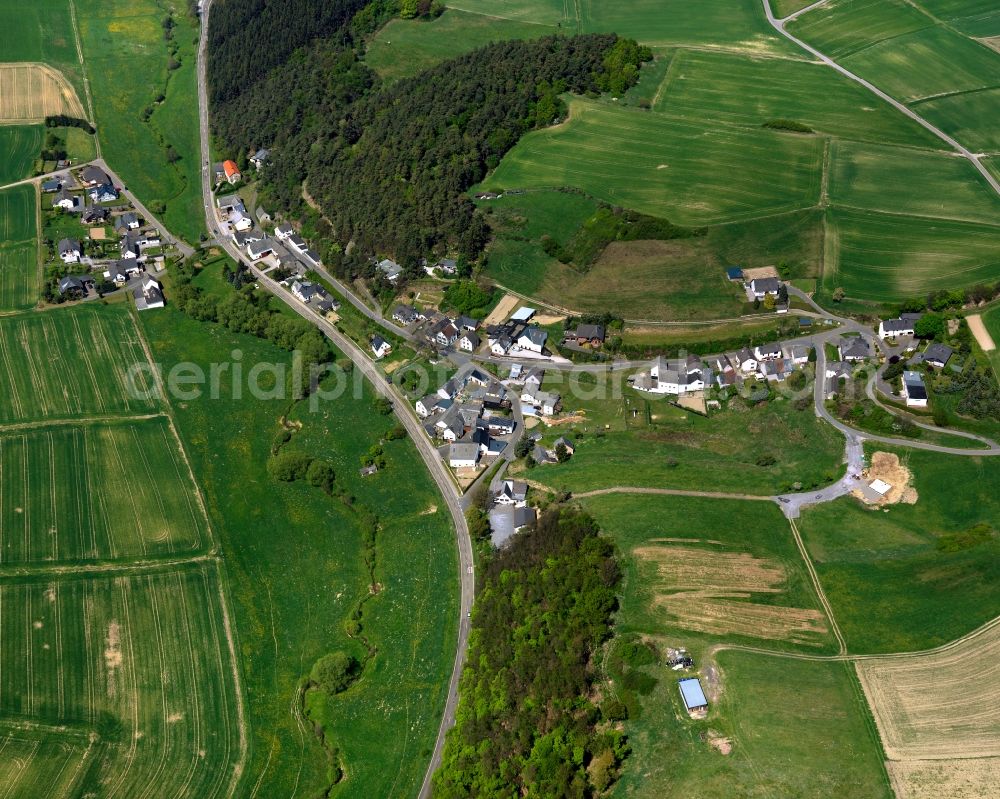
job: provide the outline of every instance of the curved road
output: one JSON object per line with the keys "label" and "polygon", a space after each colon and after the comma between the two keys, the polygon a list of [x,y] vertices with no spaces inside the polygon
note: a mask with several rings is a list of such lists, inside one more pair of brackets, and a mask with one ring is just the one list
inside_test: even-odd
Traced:
{"label": "curved road", "polygon": [[[444,709],[435,745],[421,788],[419,796],[423,799],[431,795],[431,779],[441,760],[446,732],[454,725],[458,696],[458,684],[464,662],[470,625],[469,619],[474,595],[473,554],[471,541],[459,494],[451,475],[406,400],[367,357],[356,344],[338,331],[333,325],[257,269],[251,265],[251,269],[260,285],[272,293],[303,317],[317,326],[369,381],[378,393],[392,401],[394,412],[407,431],[439,489],[453,520],[460,566],[460,603],[455,657]],[[213,234],[217,227],[214,215],[210,170],[209,122],[206,74],[207,35],[211,0],[205,0],[202,10],[198,58],[198,89],[203,201],[210,242],[222,248],[239,263],[243,257],[231,242],[219,239]]]}
{"label": "curved road", "polygon": [[[996,193],[1000,195],[1000,183],[980,161],[981,154],[974,154],[955,139],[867,80],[847,69],[831,58],[802,40],[785,30],[785,24],[799,14],[794,14],[782,19],[775,18],[768,0],[761,0],[768,21],[779,34],[808,52],[823,63],[867,89],[946,143],[976,168]],[[811,8],[821,4],[816,2]],[[801,13],[809,9],[803,9]]]}

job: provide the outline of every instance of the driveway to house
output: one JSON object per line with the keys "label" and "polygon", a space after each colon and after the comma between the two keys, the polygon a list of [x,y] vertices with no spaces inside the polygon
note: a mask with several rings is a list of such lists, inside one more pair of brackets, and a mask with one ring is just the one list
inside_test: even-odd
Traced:
{"label": "driveway to house", "polygon": [[[769,0],[761,0],[768,21],[779,34],[808,52],[823,63],[867,89],[946,143],[975,167],[997,194],[1000,194],[1000,183],[981,162],[981,154],[974,154],[954,138],[938,128],[921,116],[867,80],[847,69],[834,60],[802,40],[785,30],[785,24],[799,15],[798,13],[782,19],[778,19],[773,14]],[[802,13],[822,3],[816,3],[800,12]]]}
{"label": "driveway to house", "polygon": [[[356,344],[341,333],[329,322],[251,264],[250,268],[260,285],[291,307],[295,312],[312,323],[344,353],[369,381],[379,395],[390,399],[395,414],[405,428],[439,489],[453,520],[459,561],[460,595],[458,632],[454,662],[437,737],[419,795],[423,799],[431,796],[433,774],[440,765],[447,731],[454,725],[458,699],[458,685],[467,649],[471,611],[474,594],[473,554],[471,541],[458,490],[451,474],[428,438],[408,401],[385,377]],[[215,230],[210,168],[209,115],[207,92],[207,36],[212,0],[205,0],[202,8],[198,57],[198,90],[200,141],[202,162],[202,189],[204,208],[208,231]],[[217,239],[213,241],[239,263],[243,256],[231,242]]]}

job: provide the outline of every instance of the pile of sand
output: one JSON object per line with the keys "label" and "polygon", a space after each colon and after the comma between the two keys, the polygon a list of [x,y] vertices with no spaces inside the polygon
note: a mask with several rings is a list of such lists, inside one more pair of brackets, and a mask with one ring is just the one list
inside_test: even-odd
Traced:
{"label": "pile of sand", "polygon": [[876,498],[859,490],[855,490],[853,494],[867,504],[882,506],[900,503],[915,504],[918,499],[917,491],[910,484],[912,480],[912,474],[908,468],[900,463],[899,457],[895,454],[884,452],[876,452],[872,455],[870,467],[861,473],[865,480],[869,484],[875,480],[880,479],[891,486],[890,490],[883,496]]}

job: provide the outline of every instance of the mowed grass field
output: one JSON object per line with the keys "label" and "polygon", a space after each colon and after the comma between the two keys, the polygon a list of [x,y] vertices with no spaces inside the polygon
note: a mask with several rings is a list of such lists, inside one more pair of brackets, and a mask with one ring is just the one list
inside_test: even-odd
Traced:
{"label": "mowed grass field", "polygon": [[69,0],[34,0],[28,4],[20,0],[0,0],[0,62],[40,62],[49,64],[62,72],[74,87],[80,100],[84,99],[83,75],[77,53]]}
{"label": "mowed grass field", "polygon": [[[711,702],[707,720],[694,722],[683,711],[676,686],[679,675],[659,663],[641,668],[646,679],[655,681],[649,692],[629,699],[629,717],[624,726],[633,750],[611,796],[645,798],[669,795],[738,796],[846,796],[861,799],[891,796],[862,697],[849,666],[838,663],[811,662],[714,648],[737,642],[774,650],[833,652],[832,636],[815,634],[808,643],[790,641],[794,634],[779,624],[811,613],[826,623],[787,522],[774,504],[731,500],[641,495],[607,495],[580,500],[622,552],[624,577],[616,630],[620,636],[640,636],[663,647],[687,647]],[[688,601],[672,608],[661,597],[663,581],[685,581]],[[750,579],[765,573],[778,580],[767,591]],[[723,756],[709,741],[727,739],[732,753]],[[714,609],[712,629],[705,631],[705,609]],[[719,583],[718,596],[705,589],[709,580]],[[689,558],[665,556],[669,552],[694,556]]]}
{"label": "mowed grass field", "polygon": [[36,188],[30,184],[0,191],[0,311],[21,310],[33,307],[38,302],[40,280],[37,238]]}
{"label": "mowed grass field", "polygon": [[94,738],[71,796],[98,795],[105,797],[221,797],[231,795],[241,752],[238,714],[232,661],[221,618],[219,577],[214,564],[176,570],[63,579],[55,577],[0,584],[0,633],[4,642],[0,680],[0,715],[46,726],[46,738],[59,739],[63,733],[51,728],[68,726],[70,746],[79,742],[79,731]]}
{"label": "mowed grass field", "polygon": [[[239,662],[246,685],[253,752],[245,770],[244,786],[258,786],[258,796],[323,793],[329,786],[327,755],[310,725],[305,730],[293,712],[301,682],[319,656],[339,649],[363,656],[361,642],[348,636],[345,627],[358,603],[363,599],[362,634],[378,651],[355,686],[328,702],[316,702],[313,716],[337,750],[346,775],[330,796],[415,796],[433,746],[454,654],[457,619],[457,560],[450,520],[410,441],[385,443],[386,468],[362,480],[360,458],[395,422],[373,410],[368,393],[344,396],[312,412],[282,399],[234,399],[226,380],[219,400],[204,397],[175,405],[176,419],[223,552],[240,649]],[[263,362],[289,365],[289,355],[256,338],[234,335],[217,326],[196,322],[170,308],[140,317],[156,358],[168,366],[181,360],[206,364],[228,358],[232,349],[241,349],[244,365]],[[304,483],[280,483],[269,476],[265,466],[283,413],[303,424],[287,446],[326,459],[335,468],[337,486],[379,516],[375,570],[378,592],[371,595],[358,517],[346,503]],[[247,486],[257,486],[264,501],[246,502]]]}
{"label": "mowed grass field", "polygon": [[136,558],[146,559],[193,552],[207,546],[209,536],[203,509],[167,418],[158,416],[149,420],[79,426],[67,425],[0,433],[0,565],[48,562],[74,562]]}
{"label": "mowed grass field", "polygon": [[[161,25],[165,9],[154,0],[77,0],[83,50],[91,82],[103,155],[131,189],[146,204],[156,200],[166,203],[166,212],[161,219],[169,230],[189,241],[196,241],[204,226],[200,192],[198,123],[195,46],[196,30],[181,8],[176,15],[175,39],[179,46],[180,68],[168,73],[169,56]],[[167,162],[167,147],[171,145],[181,158],[174,165]],[[154,110],[148,122],[142,122],[141,113],[148,106]],[[166,95],[162,104],[153,104],[160,92]]]}
{"label": "mowed grass field", "polygon": [[[900,456],[911,471],[919,497],[916,505],[897,504],[884,513],[867,510],[850,497],[805,510],[798,525],[851,653],[878,653],[915,651],[948,643],[1000,614],[1000,540],[995,529],[1000,515],[1000,465],[995,459],[944,455],[921,451],[901,451]],[[962,536],[980,522],[995,530],[991,537],[967,539]]]}
{"label": "mowed grass field", "polygon": [[0,125],[0,152],[4,157],[0,161],[0,184],[11,183],[30,176],[32,166],[39,157],[43,142],[43,128],[38,125]]}
{"label": "mowed grass field", "polygon": [[161,406],[159,389],[148,384],[149,370],[142,370],[135,381],[139,391],[130,386],[129,369],[147,363],[139,338],[126,306],[120,304],[105,306],[93,304],[51,312],[0,317],[0,423],[10,423],[85,416],[138,414],[159,410]]}
{"label": "mowed grass field", "polygon": [[849,210],[834,209],[827,212],[827,237],[822,289],[829,294],[841,286],[851,298],[875,301],[887,301],[921,294],[933,289],[971,285],[995,280],[1000,263],[1000,227],[970,223]]}
{"label": "mowed grass field", "polygon": [[733,221],[810,207],[819,202],[824,143],[819,138],[780,134],[765,130],[749,131],[714,125],[709,120],[670,116],[617,107],[603,102],[574,98],[569,101],[571,118],[562,125],[526,134],[482,185],[486,188],[504,188],[576,186],[612,204],[623,205],[685,225],[702,225]]}
{"label": "mowed grass field", "polygon": [[532,22],[520,22],[448,8],[439,18],[431,20],[413,20],[393,19],[376,34],[369,44],[364,61],[384,79],[393,80],[416,75],[437,64],[488,44],[513,39],[530,39],[561,32],[556,26]]}
{"label": "mowed grass field", "polygon": [[846,80],[827,66],[802,60],[749,57],[745,54],[681,49],[676,54],[656,95],[655,110],[676,116],[707,117],[714,121],[754,128],[773,120],[792,120],[828,135],[862,141],[889,142],[941,149],[941,141],[854,82]]}

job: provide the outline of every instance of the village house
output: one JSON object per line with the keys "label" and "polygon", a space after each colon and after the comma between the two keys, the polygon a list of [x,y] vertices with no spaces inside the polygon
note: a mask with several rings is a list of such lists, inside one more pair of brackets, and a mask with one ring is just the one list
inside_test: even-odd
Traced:
{"label": "village house", "polygon": [[94,289],[95,285],[93,278],[88,275],[64,276],[59,282],[58,287],[59,294],[69,299],[79,299],[85,296],[87,292]]}
{"label": "village house", "polygon": [[758,367],[758,361],[752,350],[745,347],[741,349],[730,359],[739,370],[745,374],[750,374],[756,372]]}
{"label": "village house", "polygon": [[934,342],[927,347],[923,354],[923,362],[936,368],[943,369],[950,360],[954,352],[952,348],[939,342]]}
{"label": "village house", "polygon": [[520,398],[522,403],[522,412],[532,413],[538,412],[545,416],[552,416],[556,414],[562,401],[559,393],[543,391],[533,387],[525,386]]}
{"label": "village house", "polygon": [[381,336],[376,334],[370,339],[370,347],[376,359],[382,359],[392,351],[391,345]]}
{"label": "village house", "polygon": [[526,327],[516,340],[515,345],[518,350],[534,352],[539,354],[543,353],[547,339],[548,332],[536,326]]}
{"label": "village house", "polygon": [[603,325],[595,324],[579,324],[575,330],[566,332],[565,339],[568,341],[574,341],[579,346],[589,346],[596,348],[601,347],[605,339],[605,329]]}
{"label": "village house", "polygon": [[57,178],[46,180],[41,183],[40,188],[42,193],[51,193],[59,191],[63,187],[63,182]]}
{"label": "village house", "polygon": [[265,237],[258,241],[252,241],[248,243],[246,248],[248,256],[251,261],[257,261],[269,255],[273,252],[272,241],[269,237]]}
{"label": "village house", "polygon": [[769,382],[777,382],[785,380],[791,372],[788,362],[784,359],[761,361],[758,367],[758,372],[759,376]]}
{"label": "village house", "polygon": [[227,182],[232,185],[239,183],[242,179],[242,175],[236,163],[231,160],[225,160],[222,164],[223,173]]}
{"label": "village house", "polygon": [[429,340],[438,346],[445,347],[455,343],[458,337],[458,330],[449,318],[445,318],[432,325],[427,334]]}
{"label": "village house", "polygon": [[438,410],[440,402],[442,398],[437,394],[431,394],[416,401],[415,406],[416,413],[422,418],[426,418],[432,415]]}
{"label": "village house", "polygon": [[256,151],[249,159],[249,161],[256,170],[260,171],[263,167],[270,159],[270,151],[264,147]]}
{"label": "village house", "polygon": [[838,345],[838,352],[841,360],[854,363],[864,361],[871,356],[871,350],[867,340],[859,336],[854,336],[842,338]]}
{"label": "village house", "polygon": [[89,187],[113,184],[110,176],[102,169],[96,166],[90,165],[81,170],[79,178],[81,183],[85,186]]}
{"label": "village house", "polygon": [[115,231],[122,236],[130,230],[135,230],[139,228],[140,224],[139,218],[137,214],[133,212],[126,212],[116,217],[114,223]]}
{"label": "village house", "polygon": [[397,305],[392,312],[392,319],[398,323],[405,326],[412,324],[425,317],[418,311],[414,307],[406,305]]}
{"label": "village house", "polygon": [[842,361],[838,362],[827,362],[825,372],[824,396],[827,401],[840,393],[841,380],[845,381],[850,380],[853,371],[853,367],[848,363]]}
{"label": "village house", "polygon": [[442,258],[436,262],[433,268],[439,270],[443,275],[450,276],[456,274],[457,270],[457,263],[454,259]]}
{"label": "village house", "polygon": [[780,344],[775,342],[770,343],[759,345],[754,348],[754,355],[757,361],[770,361],[782,358],[782,349]]}
{"label": "village house", "polygon": [[437,395],[443,399],[454,399],[463,386],[458,379],[453,377],[440,386],[437,391]]}
{"label": "village house", "polygon": [[878,332],[879,337],[883,339],[893,339],[902,336],[913,336],[915,333],[915,319],[905,319],[901,317],[893,319],[880,320]]}
{"label": "village house", "polygon": [[493,496],[494,504],[504,506],[524,507],[526,502],[528,487],[525,482],[514,480],[504,480],[500,488]]}
{"label": "village house", "polygon": [[725,355],[721,355],[716,358],[713,365],[716,381],[719,388],[724,388],[735,385],[738,379],[737,372],[729,357]]}
{"label": "village house", "polygon": [[558,451],[560,444],[570,456],[575,453],[575,446],[569,439],[563,436],[556,439],[553,446],[554,451]]}
{"label": "village house", "polygon": [[386,258],[378,263],[377,267],[383,274],[389,282],[396,282],[399,278],[403,270],[401,266],[393,260]]}
{"label": "village house", "polygon": [[928,396],[925,384],[922,375],[918,372],[908,370],[903,372],[902,385],[902,396],[905,400],[908,407],[927,407],[928,403]]}
{"label": "village house", "polygon": [[[649,373],[650,387],[645,389],[651,393],[663,393],[681,395],[701,391],[705,388],[705,384],[700,366],[695,360],[687,359],[672,361],[659,356],[654,362]],[[638,379],[635,388],[640,388]]]}
{"label": "village house", "polygon": [[53,207],[62,209],[66,211],[73,212],[79,209],[82,205],[82,199],[77,195],[71,194],[64,186],[56,195],[53,200]]}
{"label": "village house", "polygon": [[480,446],[474,442],[461,441],[452,444],[449,448],[449,466],[456,469],[469,468],[475,468],[479,462],[481,451]]}
{"label": "village house", "polygon": [[96,225],[106,222],[110,215],[109,209],[102,207],[88,204],[81,215],[81,223],[88,225]]}
{"label": "village house", "polygon": [[750,291],[756,299],[763,299],[768,296],[777,297],[780,289],[780,281],[774,277],[767,277],[765,278],[756,278],[750,281]]}
{"label": "village house", "polygon": [[67,264],[80,262],[82,251],[79,240],[67,238],[63,238],[58,244],[58,253],[63,262]]}
{"label": "village house", "polygon": [[274,233],[274,237],[281,241],[284,241],[294,234],[294,229],[290,223],[283,223],[275,227]]}
{"label": "village house", "polygon": [[120,243],[121,258],[137,259],[141,256],[140,235],[138,231],[129,231],[122,239]]}
{"label": "village house", "polygon": [[512,418],[501,416],[491,416],[486,420],[488,430],[491,435],[498,436],[503,436],[512,434],[516,427],[516,423]]}
{"label": "village house", "polygon": [[473,332],[466,332],[462,334],[458,340],[459,349],[468,352],[475,352],[481,344],[481,340],[477,334]]}
{"label": "village house", "polygon": [[803,344],[792,343],[787,343],[782,345],[782,357],[789,362],[793,366],[802,366],[808,362],[811,350],[810,346]]}
{"label": "village house", "polygon": [[164,307],[164,297],[159,283],[154,279],[147,276],[141,282],[133,291],[133,297],[138,311]]}
{"label": "village house", "polygon": [[91,200],[98,203],[112,202],[118,199],[119,193],[110,182],[94,186],[89,189],[88,194]]}

